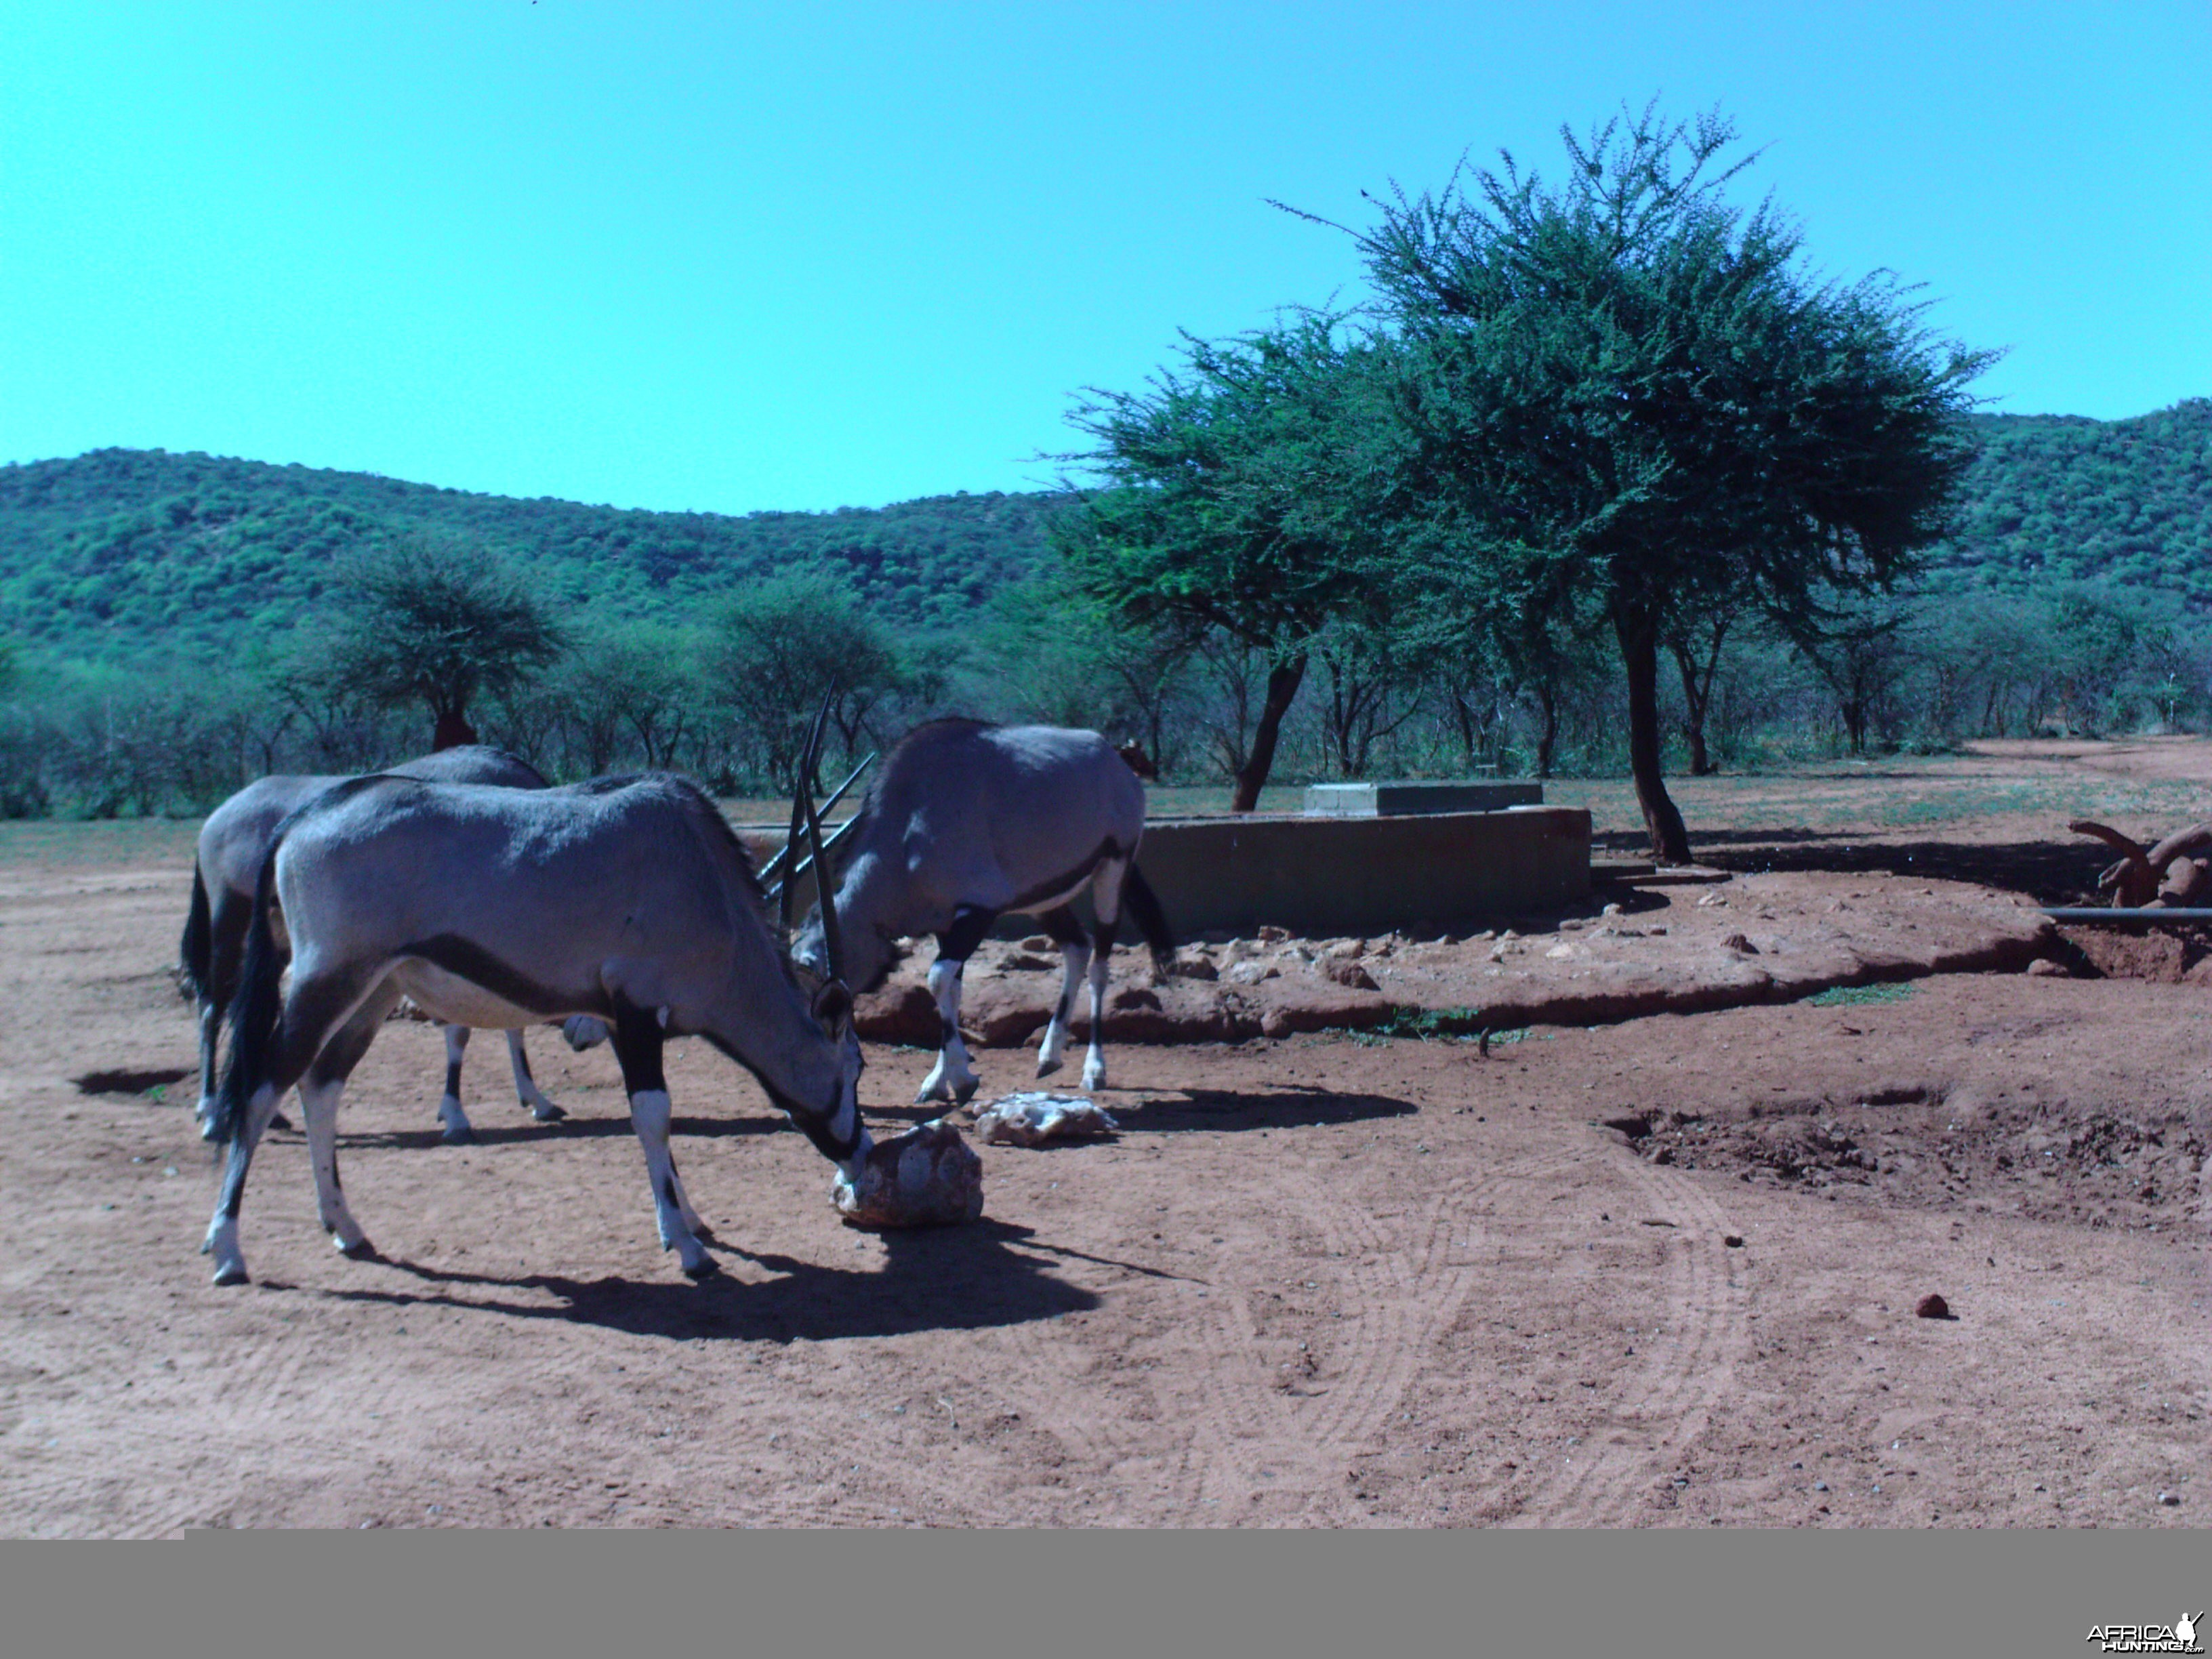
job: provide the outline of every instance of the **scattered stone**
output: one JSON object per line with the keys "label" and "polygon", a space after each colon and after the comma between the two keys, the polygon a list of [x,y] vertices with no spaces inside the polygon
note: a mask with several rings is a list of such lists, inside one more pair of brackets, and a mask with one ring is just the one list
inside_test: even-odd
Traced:
{"label": "scattered stone", "polygon": [[1915,1306],[1916,1316],[1928,1319],[1948,1320],[1954,1318],[1945,1298],[1939,1294],[1931,1293],[1922,1297]]}
{"label": "scattered stone", "polygon": [[1173,976],[1210,982],[1218,979],[1218,973],[1212,961],[1200,951],[1186,951],[1176,957],[1172,964]]}
{"label": "scattered stone", "polygon": [[977,1115],[975,1127],[979,1136],[988,1143],[1034,1147],[1055,1139],[1090,1139],[1113,1133],[1120,1127],[1110,1115],[1086,1098],[1030,1091],[1007,1095],[993,1103]]}
{"label": "scattered stone", "polygon": [[1377,983],[1364,966],[1355,960],[1331,957],[1319,963],[1323,975],[1336,984],[1370,991],[1380,990]]}
{"label": "scattered stone", "polygon": [[2181,1503],[2181,1498],[2178,1492],[2168,1491],[2162,1491],[2158,1495],[2157,1500],[2160,1505],[2169,1507],[2179,1507]]}
{"label": "scattered stone", "polygon": [[2070,972],[2061,962],[2047,957],[2039,957],[2029,964],[2026,971],[2027,975],[2033,976],[2071,977]]}
{"label": "scattered stone", "polygon": [[1564,942],[1547,950],[1545,954],[1547,959],[1565,959],[1576,956],[1576,950],[1572,945]]}
{"label": "scattered stone", "polygon": [[1731,1234],[1724,1236],[1723,1242],[1725,1247],[1730,1249],[1741,1249],[1744,1247],[1745,1240],[1741,1236]]}
{"label": "scattered stone", "polygon": [[1281,927],[1272,925],[1264,925],[1259,928],[1257,936],[1260,941],[1265,943],[1279,943],[1287,940],[1290,937],[1288,930]]}
{"label": "scattered stone", "polygon": [[1040,934],[1025,937],[1019,942],[1023,951],[1036,952],[1051,952],[1056,949],[1055,944],[1048,936]]}
{"label": "scattered stone", "polygon": [[1723,948],[1741,954],[1755,955],[1759,953],[1745,934],[1738,933],[1729,935],[1722,941]]}
{"label": "scattered stone", "polygon": [[1116,1012],[1127,1012],[1138,1009],[1157,1011],[1162,1008],[1161,1000],[1155,992],[1140,987],[1126,987],[1113,993],[1108,1002],[1109,1009]]}
{"label": "scattered stone", "polygon": [[1042,971],[1061,966],[1059,960],[1026,951],[1011,953],[1002,959],[1000,966],[1006,969],[1020,971]]}
{"label": "scattered stone", "polygon": [[1614,917],[1624,914],[1622,907],[1617,902],[1608,902],[1601,908],[1601,915],[1608,917]]}
{"label": "scattered stone", "polygon": [[1826,1493],[1831,1490],[1829,1484],[1823,1480],[1814,1483],[1813,1490],[1817,1492]]}

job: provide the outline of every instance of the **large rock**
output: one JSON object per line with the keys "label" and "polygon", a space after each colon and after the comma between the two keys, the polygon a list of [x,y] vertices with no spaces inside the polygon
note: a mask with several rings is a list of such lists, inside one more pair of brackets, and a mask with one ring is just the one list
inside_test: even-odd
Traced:
{"label": "large rock", "polygon": [[939,1042],[939,1018],[935,1003],[926,985],[915,981],[894,979],[878,989],[854,1000],[854,1026],[860,1036],[866,1042],[935,1048]]}

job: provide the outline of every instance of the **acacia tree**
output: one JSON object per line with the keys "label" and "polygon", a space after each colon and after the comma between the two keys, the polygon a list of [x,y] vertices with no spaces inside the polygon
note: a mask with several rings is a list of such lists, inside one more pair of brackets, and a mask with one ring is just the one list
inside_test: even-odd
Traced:
{"label": "acacia tree", "polygon": [[1272,769],[1281,726],[1304,678],[1317,635],[1376,596],[1390,480],[1388,410],[1374,393],[1373,354],[1364,343],[1339,339],[1339,319],[1315,313],[1288,325],[1214,343],[1185,335],[1185,370],[1162,372],[1143,392],[1091,392],[1070,418],[1097,447],[1074,460],[1107,484],[1055,524],[1054,536],[1079,586],[1131,622],[1168,624],[1190,640],[1214,632],[1265,660],[1267,681],[1249,744],[1234,761],[1231,811],[1253,811]]}
{"label": "acacia tree", "polygon": [[1884,274],[1847,286],[1814,283],[1800,268],[1801,234],[1768,203],[1747,214],[1728,204],[1723,189],[1755,157],[1719,166],[1735,129],[1717,113],[1669,125],[1653,107],[1607,123],[1584,139],[1562,129],[1570,166],[1556,186],[1503,156],[1503,170],[1455,176],[1442,194],[1378,201],[1379,223],[1354,235],[1395,336],[1396,408],[1409,435],[1406,498],[1453,518],[1455,545],[1486,575],[1542,605],[1587,604],[1605,616],[1626,673],[1631,769],[1656,854],[1668,862],[1686,860],[1689,839],[1662,776],[1658,659],[1668,635],[1741,592],[1803,634],[1826,616],[1822,596],[1886,589],[1939,537],[1969,452],[1960,417],[1972,404],[1963,387],[1990,359],[1925,333],[1918,305]]}
{"label": "acacia tree", "polygon": [[824,696],[835,689],[830,716],[848,757],[879,707],[904,686],[907,677],[888,635],[861,606],[847,580],[830,568],[802,568],[750,584],[726,599],[712,619],[708,671],[720,696],[743,724],[745,737],[778,788],[793,789],[812,721]]}
{"label": "acacia tree", "polygon": [[312,672],[322,684],[356,694],[381,708],[421,704],[433,717],[434,749],[477,741],[467,712],[479,695],[507,696],[559,658],[564,645],[560,629],[519,577],[478,546],[419,536],[406,538],[354,562],[341,573],[337,633]]}
{"label": "acacia tree", "polygon": [[1164,773],[1174,769],[1184,738],[1178,724],[1188,698],[1188,667],[1195,646],[1185,632],[1169,625],[1134,623],[1072,586],[1064,571],[1001,589],[986,605],[970,659],[969,683],[984,702],[1002,706],[1020,718],[1048,724],[1096,727],[1118,740],[1135,740]]}

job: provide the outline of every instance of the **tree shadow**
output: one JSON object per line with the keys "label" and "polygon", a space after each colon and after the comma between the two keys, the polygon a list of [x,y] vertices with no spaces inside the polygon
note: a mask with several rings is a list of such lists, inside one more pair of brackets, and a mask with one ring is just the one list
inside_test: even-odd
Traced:
{"label": "tree shadow", "polygon": [[1695,838],[1701,859],[1712,866],[1747,873],[1820,872],[1851,874],[1890,873],[1966,882],[2021,893],[2045,903],[2100,902],[2095,885],[2098,874],[2113,860],[2111,850],[2086,838],[2077,842],[2041,841],[1979,844],[1934,841],[1865,842],[1857,836],[1807,830],[1765,830],[1701,835]]}
{"label": "tree shadow", "polygon": [[[1099,1306],[1097,1295],[1054,1278],[1045,1262],[1012,1245],[1069,1256],[1080,1254],[1030,1243],[1031,1229],[985,1219],[962,1226],[880,1234],[887,1255],[880,1269],[844,1269],[726,1246],[715,1248],[780,1275],[767,1283],[748,1284],[722,1274],[700,1282],[638,1282],[609,1276],[587,1280],[539,1273],[506,1277],[434,1268],[391,1258],[378,1258],[380,1265],[419,1281],[422,1290],[331,1289],[316,1292],[339,1300],[496,1313],[520,1319],[578,1323],[665,1340],[785,1342],[987,1328],[1047,1319]],[[555,1304],[451,1293],[445,1286],[550,1295]]]}
{"label": "tree shadow", "polygon": [[1265,1092],[1196,1088],[1178,1091],[1180,1097],[1151,1097],[1127,1107],[1114,1105],[1110,1109],[1123,1131],[1167,1133],[1201,1129],[1232,1133],[1261,1129],[1312,1127],[1413,1115],[1419,1109],[1407,1101],[1374,1094],[1343,1094],[1318,1085],[1284,1085]]}

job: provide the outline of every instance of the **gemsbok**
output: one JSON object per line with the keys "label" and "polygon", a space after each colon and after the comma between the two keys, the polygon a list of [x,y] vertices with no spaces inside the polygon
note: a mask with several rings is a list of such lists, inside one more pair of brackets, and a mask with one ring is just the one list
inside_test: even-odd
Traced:
{"label": "gemsbok", "polygon": [[[821,975],[794,969],[771,931],[750,859],[712,801],[688,779],[650,774],[531,792],[373,775],[343,782],[299,808],[278,830],[258,877],[241,985],[229,1012],[230,1057],[214,1111],[215,1137],[229,1149],[221,1193],[204,1244],[219,1285],[246,1280],[238,1219],[252,1154],[279,1098],[298,1083],[322,1224],[341,1251],[373,1254],[343,1196],[337,1164],[336,1112],[345,1080],[403,994],[434,1018],[478,1028],[508,1029],[581,1014],[608,1021],[654,1201],[660,1241],[695,1279],[717,1271],[669,1148],[671,1108],[661,1059],[668,1038],[698,1035],[752,1073],[771,1100],[859,1187],[873,1144],[859,1112],[860,1064],[833,908]],[[291,941],[291,984],[281,996],[271,910],[279,908]],[[809,799],[804,816],[817,848],[820,836]]]}
{"label": "gemsbok", "polygon": [[[264,775],[228,798],[209,816],[198,837],[191,902],[179,952],[182,977],[194,997],[199,1031],[201,1087],[198,1112],[204,1131],[210,1121],[217,1080],[219,1029],[223,1012],[236,990],[256,884],[280,823],[297,808],[345,781],[341,775]],[[548,781],[526,763],[495,747],[471,745],[446,749],[390,769],[394,776],[530,789],[545,789]],[[448,1143],[464,1144],[473,1135],[460,1101],[460,1064],[471,1033],[466,1026],[447,1025],[447,1077],[439,1110]],[[537,1121],[555,1121],[565,1114],[539,1090],[531,1073],[521,1030],[506,1032],[518,1099]],[[563,1031],[573,1048],[584,1049],[606,1039],[605,1029],[595,1020],[571,1021]]]}
{"label": "gemsbok", "polygon": [[[887,752],[853,827],[838,836],[848,850],[834,908],[842,927],[851,984],[862,993],[879,986],[896,958],[894,939],[932,933],[938,948],[927,980],[939,1017],[940,1054],[915,1098],[968,1101],[980,1085],[958,1025],[964,964],[1001,915],[1033,915],[1062,949],[1065,982],[1037,1055],[1039,1078],[1059,1070],[1079,985],[1089,977],[1091,1038],[1081,1084],[1087,1091],[1105,1085],[1102,1039],[1110,952],[1125,902],[1150,946],[1156,973],[1169,973],[1175,946],[1158,900],[1134,864],[1145,823],[1145,787],[1130,765],[1097,732],[945,719],[917,726]],[[824,951],[819,914],[809,918],[793,948],[798,961],[818,965]],[[1089,888],[1096,921],[1088,939],[1070,903]]]}

